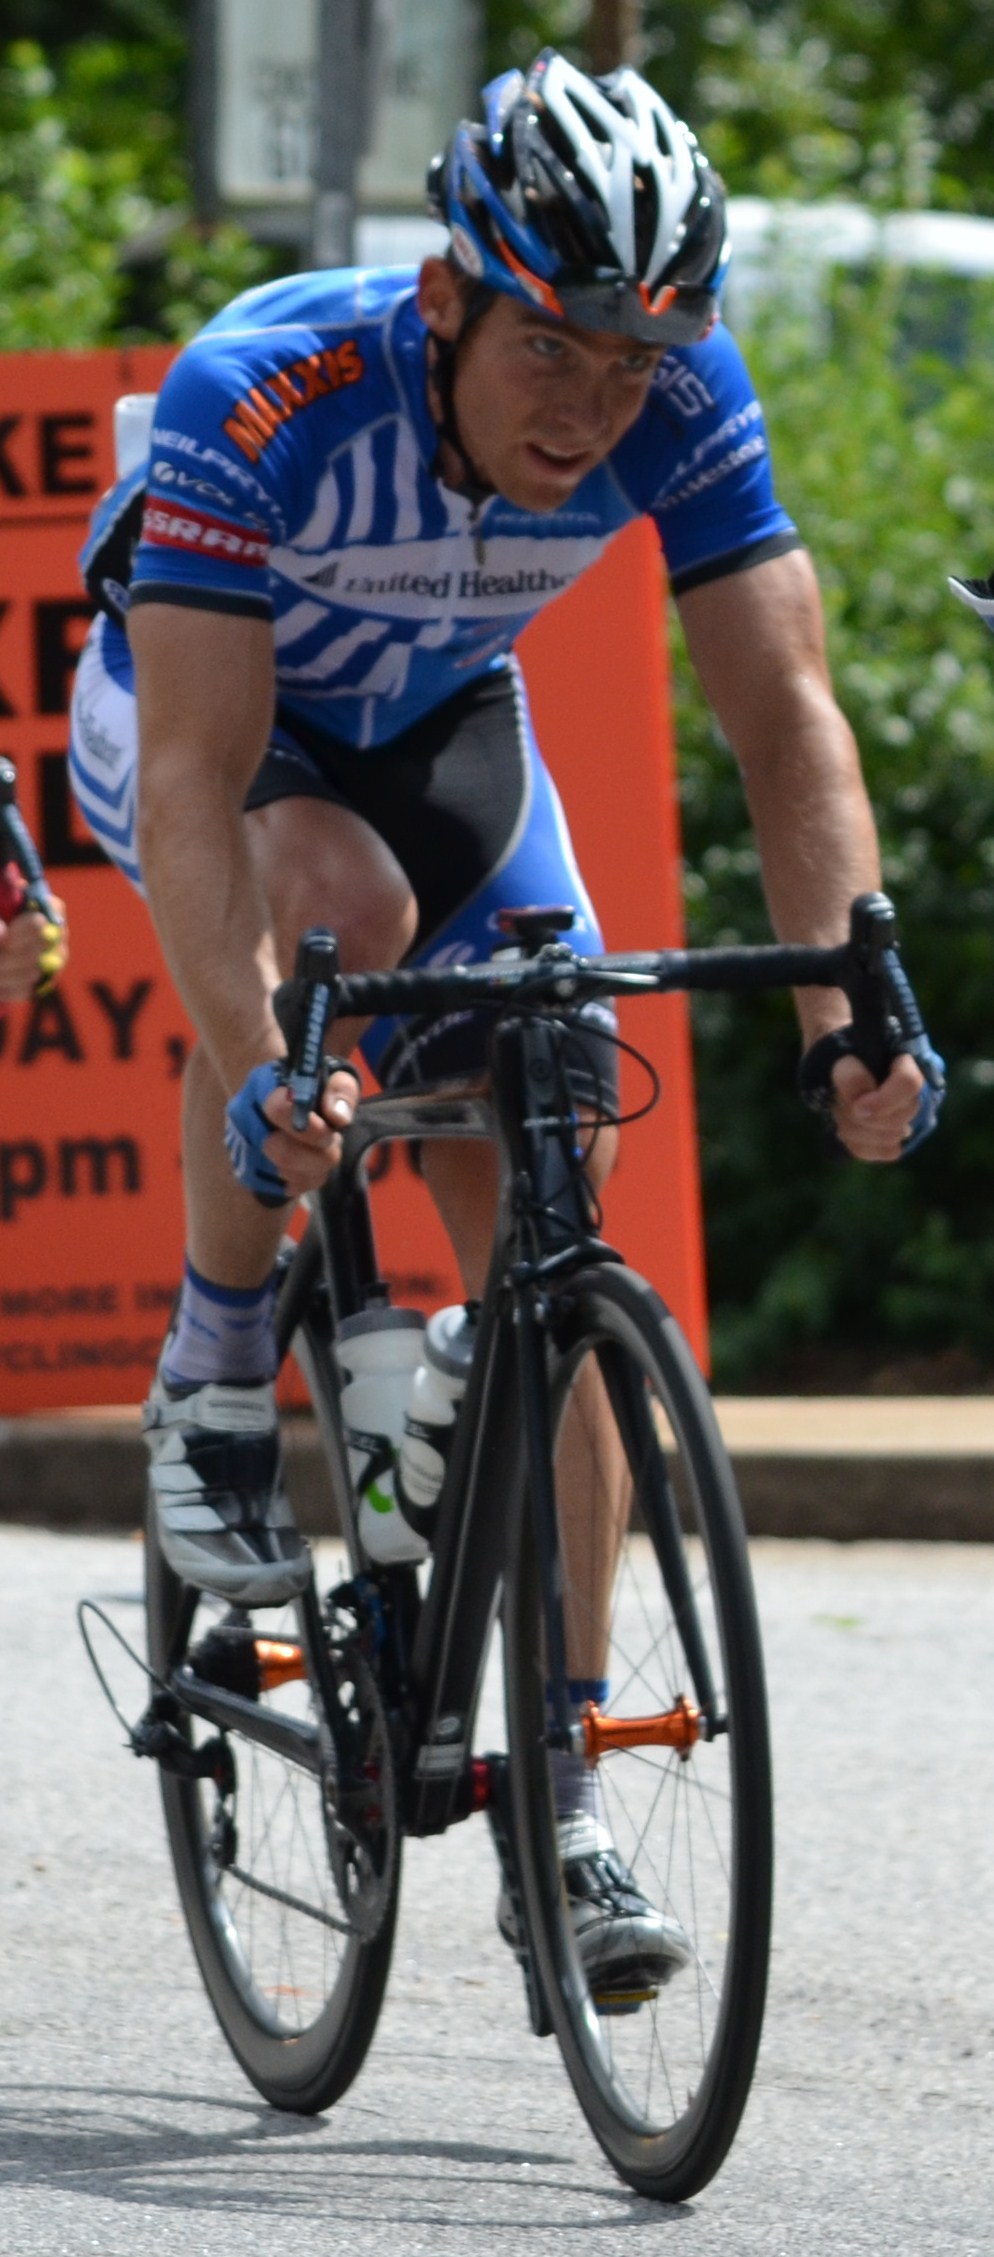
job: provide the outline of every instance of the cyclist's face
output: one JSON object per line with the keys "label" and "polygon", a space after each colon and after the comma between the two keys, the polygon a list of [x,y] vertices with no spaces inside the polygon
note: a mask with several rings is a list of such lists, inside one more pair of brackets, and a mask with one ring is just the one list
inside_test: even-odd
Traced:
{"label": "cyclist's face", "polygon": [[[642,409],[661,352],[618,334],[586,331],[532,309],[506,295],[496,295],[490,308],[471,328],[459,353],[455,390],[456,415],[463,444],[480,474],[514,506],[536,512],[549,512],[566,502],[580,482],[612,451]],[[458,335],[462,317],[461,295],[455,301],[456,323],[443,292],[439,321],[421,299],[430,326],[443,335]]]}

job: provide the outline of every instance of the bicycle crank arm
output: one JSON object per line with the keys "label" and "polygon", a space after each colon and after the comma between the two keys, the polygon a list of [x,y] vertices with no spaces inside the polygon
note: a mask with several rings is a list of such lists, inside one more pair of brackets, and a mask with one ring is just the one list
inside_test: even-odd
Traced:
{"label": "bicycle crank arm", "polygon": [[522,1972],[532,2030],[539,2037],[551,2035],[554,2027],[539,1969],[532,1947],[526,1919],[514,1840],[510,1785],[506,1756],[491,1755],[487,1758],[490,1792],[485,1808],[504,1887],[510,1898],[516,1931],[515,1954]]}

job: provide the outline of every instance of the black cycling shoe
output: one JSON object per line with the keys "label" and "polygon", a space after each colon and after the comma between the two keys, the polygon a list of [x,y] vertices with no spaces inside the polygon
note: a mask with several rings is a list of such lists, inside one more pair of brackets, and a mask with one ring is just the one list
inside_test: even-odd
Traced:
{"label": "black cycling shoe", "polygon": [[217,1381],[198,1387],[172,1387],[157,1373],[142,1417],[149,1450],[151,1490],[159,1544],[166,1562],[185,1583],[242,1607],[281,1605],[304,1590],[311,1571],[310,1549],[297,1531],[283,1485],[279,1436],[272,1383],[245,1385]]}

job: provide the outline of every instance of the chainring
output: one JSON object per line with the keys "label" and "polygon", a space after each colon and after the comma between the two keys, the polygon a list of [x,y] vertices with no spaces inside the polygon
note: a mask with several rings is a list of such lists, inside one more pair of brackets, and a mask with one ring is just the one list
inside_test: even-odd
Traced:
{"label": "chainring", "polygon": [[339,1700],[348,1731],[359,1742],[359,1756],[350,1779],[340,1785],[337,1762],[331,1755],[322,1770],[324,1824],[330,1862],[342,1909],[351,1931],[367,1944],[376,1938],[392,1903],[396,1881],[400,1838],[395,1767],[389,1722],[381,1691],[356,1633],[329,1648]]}

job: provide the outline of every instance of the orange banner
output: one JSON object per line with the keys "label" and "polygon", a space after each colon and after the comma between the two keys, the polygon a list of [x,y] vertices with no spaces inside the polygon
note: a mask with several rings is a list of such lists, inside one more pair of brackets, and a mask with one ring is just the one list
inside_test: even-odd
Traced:
{"label": "orange banner", "polygon": [[[66,715],[72,675],[89,616],[76,562],[92,503],[112,479],[112,403],[121,393],[156,389],[170,357],[165,349],[0,357],[0,749],[17,763],[20,801],[57,888],[68,900],[73,942],[72,966],[53,996],[11,1010],[0,1023],[0,1413],[140,1400],[153,1367],[182,1259],[182,1209],[178,1146],[179,1079],[191,1035],[142,904],[92,841],[72,805],[66,766]],[[679,853],[664,675],[660,563],[652,532],[637,526],[616,541],[599,567],[528,630],[521,649],[541,741],[564,798],[582,864],[611,947],[660,945],[680,940]],[[623,1133],[621,1162],[606,1198],[606,1232],[671,1300],[703,1355],[706,1325],[688,1024],[684,1004],[674,1000],[629,1007],[624,1030],[651,1058],[664,1082],[661,1107]],[[384,1263],[398,1298],[430,1307],[459,1297],[451,1254],[423,1186],[399,1147],[384,1153],[375,1199]],[[645,1079],[625,1061],[621,1086],[627,1109],[640,1103]]]}

